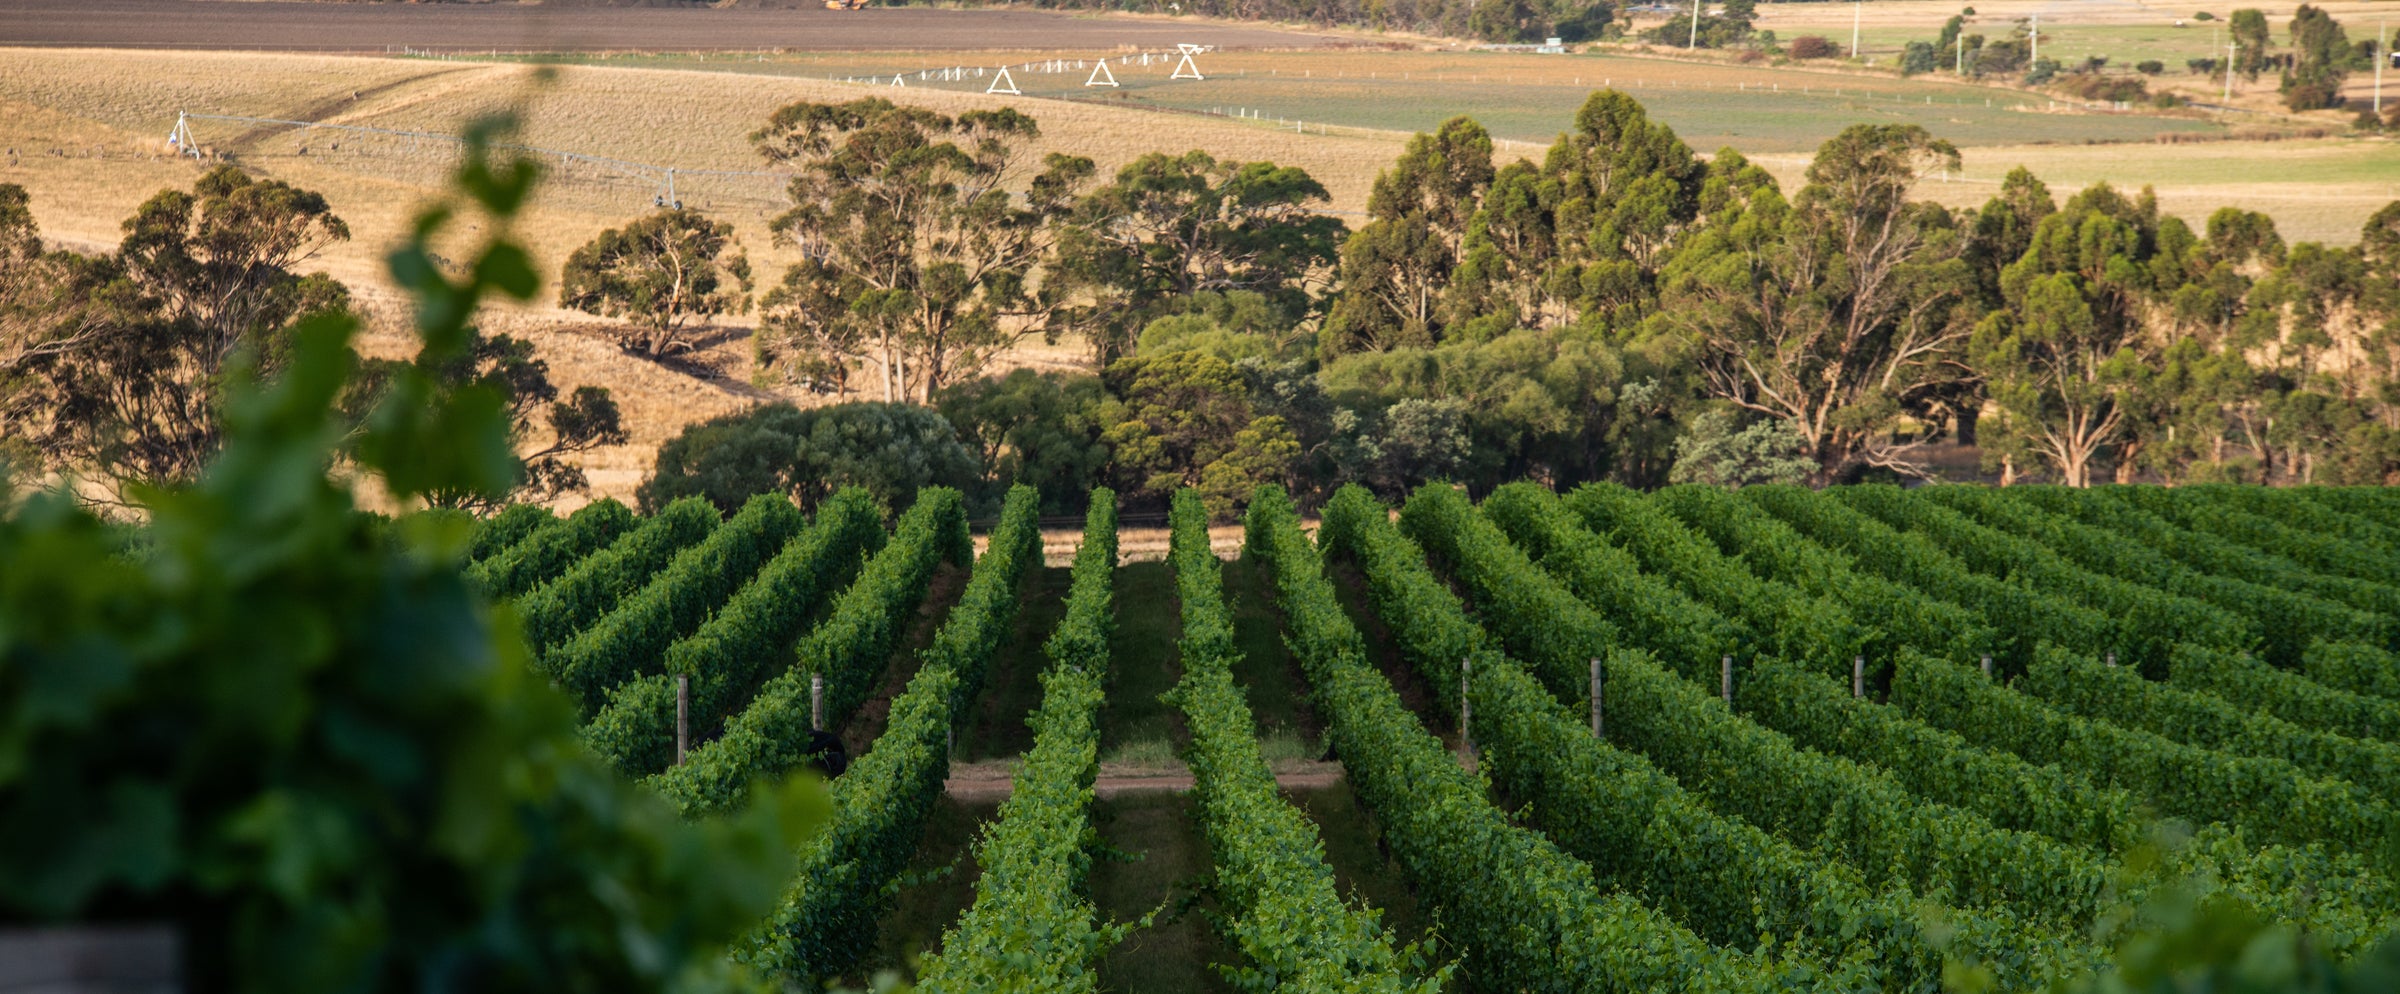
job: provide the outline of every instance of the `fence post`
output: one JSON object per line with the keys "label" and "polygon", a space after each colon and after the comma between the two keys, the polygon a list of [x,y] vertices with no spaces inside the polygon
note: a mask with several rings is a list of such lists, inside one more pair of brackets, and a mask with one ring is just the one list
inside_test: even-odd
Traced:
{"label": "fence post", "polygon": [[1462,658],[1461,665],[1460,739],[1465,755],[1471,759],[1474,755],[1474,749],[1471,733],[1471,702],[1469,698],[1471,667],[1471,658]]}
{"label": "fence post", "polygon": [[1730,655],[1724,655],[1721,660],[1721,683],[1723,700],[1730,706],[1733,701],[1733,662]]}
{"label": "fence post", "polygon": [[824,687],[822,675],[818,673],[811,673],[811,732],[822,731],[824,727],[823,714],[823,697]]}
{"label": "fence post", "polygon": [[689,674],[678,674],[676,685],[676,765],[682,765],[688,752],[689,737],[688,732]]}
{"label": "fence post", "polygon": [[1604,738],[1603,697],[1603,678],[1602,665],[1599,658],[1593,657],[1590,661],[1590,717],[1593,736],[1597,739]]}
{"label": "fence post", "polygon": [[1984,653],[1981,658],[1981,669],[1984,676],[1989,680],[1992,675],[1992,656],[1988,653]]}
{"label": "fence post", "polygon": [[1864,698],[1864,680],[1863,655],[1854,656],[1853,665],[1853,698]]}
{"label": "fence post", "polygon": [[2114,668],[2117,664],[2116,655],[2113,651],[2106,654],[2106,666]]}

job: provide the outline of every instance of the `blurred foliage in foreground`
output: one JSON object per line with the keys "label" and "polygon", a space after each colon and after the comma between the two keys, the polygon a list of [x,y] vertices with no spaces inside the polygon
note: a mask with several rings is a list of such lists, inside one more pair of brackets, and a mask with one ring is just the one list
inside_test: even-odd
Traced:
{"label": "blurred foliage in foreground", "polygon": [[[506,493],[521,470],[508,445],[503,396],[492,386],[438,375],[472,346],[475,302],[489,291],[527,300],[537,280],[506,226],[536,179],[530,163],[492,159],[493,122],[477,126],[450,199],[429,207],[389,264],[416,297],[423,348],[361,422],[338,412],[356,373],[353,318],[335,313],[303,324],[272,383],[237,362],[225,395],[225,450],[190,488],[140,492],[150,525],[136,532],[97,519],[62,493],[20,496],[0,478],[0,927],[126,922],[169,924],[181,933],[190,990],[261,991],[721,990],[754,987],[722,954],[780,895],[799,839],[823,818],[823,790],[805,781],[763,792],[738,814],[688,824],[656,797],[615,777],[577,742],[570,706],[524,664],[522,639],[469,593],[456,567],[469,527],[462,516],[423,513],[390,521],[356,509],[350,486],[327,477],[340,456],[405,502],[461,492]],[[443,275],[426,246],[471,211],[492,234],[461,277]]]}

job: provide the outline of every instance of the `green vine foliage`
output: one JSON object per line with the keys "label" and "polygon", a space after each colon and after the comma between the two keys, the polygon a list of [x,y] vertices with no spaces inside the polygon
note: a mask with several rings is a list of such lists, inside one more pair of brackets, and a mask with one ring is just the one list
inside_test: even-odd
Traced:
{"label": "green vine foliage", "polygon": [[2193,487],[2196,494],[2289,522],[2323,535],[2339,535],[2364,548],[2400,558],[2400,528],[2385,524],[2371,517],[2345,513],[2295,488],[2233,487],[2222,483]]}
{"label": "green vine foliage", "polygon": [[[2181,744],[2254,759],[2289,763],[2295,778],[2347,781],[2371,797],[2400,797],[2400,751],[2387,743],[2307,730],[2275,718],[2249,713],[2211,697],[2145,679],[2123,667],[2108,667],[2094,661],[2059,652],[2042,658],[2013,687],[2063,710],[2130,731],[2146,731]],[[2177,658],[2196,649],[2179,645],[2174,651]]]}
{"label": "green vine foliage", "polygon": [[2256,651],[2262,639],[2255,625],[2207,603],[2087,571],[2040,545],[1978,523],[1941,503],[1884,484],[1835,489],[1842,501],[1893,526],[1921,533],[1979,572],[2032,587],[2059,603],[2088,604],[2114,617],[2120,634],[2105,651],[2153,676],[2164,676],[2168,650],[2177,642],[2189,642],[2236,651]]}
{"label": "green vine foliage", "polygon": [[619,771],[635,778],[657,774],[674,760],[675,682],[679,675],[690,681],[687,717],[694,742],[715,738],[725,718],[747,704],[775,661],[784,659],[804,619],[829,593],[854,575],[863,558],[883,545],[882,510],[865,490],[848,488],[821,504],[812,527],[793,538],[697,630],[667,647],[661,672],[622,682],[610,691],[608,702],[585,727],[586,740]]}
{"label": "green vine foliage", "polygon": [[[1541,572],[1540,568],[1509,543],[1505,535],[1476,512],[1463,493],[1445,484],[1429,484],[1416,491],[1404,505],[1399,520],[1402,532],[1430,554],[1484,607],[1480,621],[1536,673],[1551,693],[1572,706],[1589,706],[1589,661],[1603,657],[1626,643],[1617,627]],[[1411,607],[1437,608],[1445,619],[1456,613],[1455,598],[1446,598],[1431,575],[1396,553],[1392,570],[1369,574],[1379,592],[1392,582],[1424,587],[1422,594],[1410,592]],[[1387,531],[1367,522],[1362,541],[1376,541]],[[1473,624],[1460,615],[1449,627],[1462,628]],[[1420,619],[1391,621],[1396,630]]]}
{"label": "green vine foliage", "polygon": [[2331,688],[2400,703],[2400,656],[2378,647],[2349,642],[2329,642],[2320,640],[2313,643],[2304,654],[2302,668],[2309,678]]}
{"label": "green vine foliage", "polygon": [[1888,678],[1889,654],[1896,646],[1907,645],[1941,658],[1972,660],[1993,648],[1998,636],[1972,611],[1881,577],[1854,570],[1847,558],[1832,553],[1756,507],[1720,488],[1686,485],[1659,490],[1648,498],[1765,580],[1781,583],[1839,604],[1868,631],[1860,650],[1867,662],[1869,680],[1878,687]]}
{"label": "green vine foliage", "polygon": [[2107,875],[2105,861],[2096,854],[2031,834],[2004,830],[1962,810],[1922,802],[1886,773],[1844,759],[1796,748],[1789,739],[1732,713],[1718,697],[1635,656],[1617,660],[1608,676],[1608,722],[1611,740],[1641,752],[1721,813],[1739,817],[1799,845],[1859,868],[1874,887],[1905,886],[1929,898],[1964,907],[2003,909],[2062,929],[2090,921],[2098,911]]}
{"label": "green vine foliage", "polygon": [[1777,663],[1764,663],[1747,672],[1737,686],[1736,707],[1744,716],[1789,737],[1796,745],[1873,764],[1894,776],[1916,796],[1978,814],[1999,827],[2040,834],[2067,843],[2119,854],[2149,840],[2150,820],[2135,797],[2121,790],[2096,787],[2082,778],[2050,766],[2031,764],[2010,753],[1983,748],[1952,732],[1911,719],[1897,710],[1852,697],[1848,688],[1822,676]]}
{"label": "green vine foliage", "polygon": [[835,815],[828,829],[801,852],[800,864],[783,901],[742,948],[741,960],[802,990],[816,990],[853,969],[874,945],[877,923],[892,899],[891,885],[916,852],[928,812],[939,797],[949,770],[948,743],[965,682],[977,681],[1010,624],[1023,571],[1040,556],[1039,492],[1023,485],[1010,489],[984,555],[977,557],[969,585],[900,697],[895,698],[883,733],[834,785]]}
{"label": "green vine foliage", "polygon": [[1725,616],[1742,618],[1760,644],[1755,651],[1846,675],[1873,633],[1832,600],[1802,592],[1789,584],[1763,580],[1631,490],[1615,484],[1589,484],[1565,498],[1564,504],[1595,532],[1612,537],[1636,555],[1645,567],[1673,579],[1689,595],[1709,604]]}
{"label": "green vine foliage", "polygon": [[[5,498],[0,518],[0,778],[0,926],[162,922],[181,933],[190,988],[209,991],[726,990],[742,986],[723,949],[763,911],[823,806],[821,790],[799,783],[765,789],[727,819],[687,822],[649,793],[617,778],[576,742],[572,708],[533,671],[505,613],[489,613],[459,573],[470,529],[453,515],[410,516],[391,523],[357,511],[347,484],[327,478],[339,448],[403,502],[432,491],[505,494],[517,472],[497,397],[442,387],[432,374],[461,350],[478,300],[493,291],[528,300],[537,282],[507,225],[535,178],[530,163],[492,160],[493,124],[473,129],[455,187],[465,195],[425,210],[391,268],[416,301],[422,351],[361,425],[336,410],[355,368],[349,316],[306,322],[271,384],[239,371],[225,385],[225,449],[190,488],[145,492],[139,556],[120,555],[124,537],[61,494]],[[474,214],[486,238],[455,282],[432,263],[427,248]]]}
{"label": "green vine foliage", "polygon": [[783,494],[754,495],[735,515],[701,541],[681,550],[647,583],[590,626],[553,651],[550,664],[559,681],[587,716],[598,711],[612,689],[630,679],[661,672],[661,657],[676,640],[694,630],[762,567],[783,545],[808,525],[805,515]]}
{"label": "green vine foliage", "polygon": [[[1384,829],[1384,843],[1423,896],[1441,910],[1446,933],[1464,953],[1460,975],[1475,987],[1520,991],[1762,991],[1776,987],[1773,973],[1750,957],[1719,951],[1629,895],[1601,893],[1590,868],[1536,833],[1514,825],[1485,798],[1487,787],[1423,729],[1386,680],[1367,663],[1363,640],[1344,612],[1316,550],[1303,535],[1289,499],[1279,488],[1263,487],[1254,496],[1247,515],[1247,548],[1270,565],[1281,593],[1289,645],[1309,680],[1348,779]],[[1362,491],[1346,488],[1328,508],[1324,528],[1336,534],[1374,501]]]}
{"label": "green vine foliage", "polygon": [[2180,647],[2170,660],[2169,684],[2213,695],[2219,700],[2314,730],[2400,744],[2400,703],[2322,685],[2293,670],[2278,669],[2254,658],[2194,647]]}
{"label": "green vine foliage", "polygon": [[823,713],[827,727],[839,729],[883,668],[907,616],[923,601],[936,562],[946,557],[965,558],[969,549],[961,496],[948,489],[926,488],[896,526],[893,540],[861,569],[858,579],[836,600],[830,616],[799,643],[792,667],[766,681],[740,712],[727,720],[724,734],[693,751],[683,764],[664,770],[647,781],[688,814],[710,813],[738,799],[755,778],[780,776],[799,765],[808,752],[812,713],[811,673],[826,676]]}
{"label": "green vine foliage", "polygon": [[[1985,680],[1972,669],[1904,653],[1899,657],[1891,703],[1917,718],[2043,764],[2056,764],[2148,799],[2165,812],[2199,822],[2224,820],[2253,838],[2304,845],[2317,841],[2370,854],[2392,853],[2395,825],[2389,805],[2353,784],[2308,778],[2286,762],[2213,752],[2068,713]],[[2072,666],[2074,655],[2048,647],[2035,664],[2043,668]]]}
{"label": "green vine foliage", "polygon": [[1930,592],[1980,613],[2000,638],[1993,653],[2000,674],[2020,673],[2031,661],[2037,642],[2044,640],[2095,654],[2111,651],[2118,633],[2115,620],[2095,609],[2049,597],[2006,580],[1977,573],[1921,534],[1902,532],[1823,493],[1793,486],[1745,487],[1739,494],[1829,549],[1848,555],[1856,568],[1866,569],[1904,586]]}
{"label": "green vine foliage", "polygon": [[1692,679],[1708,679],[1716,673],[1721,659],[1728,656],[1748,663],[1756,640],[1747,639],[1745,626],[1690,598],[1663,577],[1641,572],[1639,562],[1630,554],[1586,530],[1548,489],[1528,483],[1512,483],[1499,488],[1479,507],[1480,512],[1584,602],[1622,626],[1630,642],[1650,648],[1657,659]]}
{"label": "green vine foliage", "polygon": [[[1579,696],[1545,694],[1512,660],[1489,654],[1479,657],[1472,688],[1478,742],[1493,765],[1495,783],[1509,798],[1529,805],[1544,832],[1591,866],[1603,885],[1639,895],[1714,944],[1806,960],[1827,973],[1819,985],[1917,991],[1941,991],[1951,955],[2019,989],[2094,965],[2098,950],[2083,942],[2029,928],[2005,914],[1923,908],[1904,890],[1871,893],[1857,869],[1824,861],[1735,818],[1718,815],[1644,760],[1599,741],[1560,704],[1561,696],[1589,710],[1588,690]],[[1407,531],[1439,537],[1445,561],[1513,651],[1530,652],[1557,636],[1543,629],[1545,618],[1568,632],[1580,627],[1562,616],[1581,607],[1560,602],[1563,592],[1520,554],[1452,488],[1433,484],[1413,494],[1400,519]],[[1341,514],[1343,542],[1355,552],[1380,604],[1413,609],[1414,614],[1384,614],[1412,658],[1422,654],[1414,635],[1474,626],[1461,604],[1443,590],[1414,544],[1375,515]],[[1594,646],[1617,659],[1616,645]]]}
{"label": "green vine foliage", "polygon": [[533,504],[513,504],[493,517],[476,522],[466,548],[465,561],[471,566],[519,543],[536,530],[554,523],[557,519],[549,507]]}
{"label": "green vine foliage", "polygon": [[623,535],[604,550],[587,557],[557,579],[531,591],[514,602],[528,643],[534,649],[538,666],[555,677],[561,662],[554,650],[608,613],[626,598],[638,591],[682,550],[701,541],[720,526],[721,517],[715,508],[703,499],[689,498],[671,505]]}
{"label": "green vine foliage", "polygon": [[2240,546],[2284,562],[2302,572],[2317,574],[2339,583],[2345,602],[2393,618],[2400,618],[2400,588],[2391,583],[2390,559],[2361,551],[2336,538],[2312,533],[2240,508],[2212,501],[2184,499],[2164,487],[2107,487],[2103,495],[2150,512],[2186,528],[2203,533],[2219,543]]}
{"label": "green vine foliage", "polygon": [[2313,597],[2374,615],[2383,633],[2369,642],[2386,648],[2395,645],[2394,612],[2400,609],[2400,600],[2378,585],[2344,577],[2322,576],[2287,559],[2182,526],[2127,501],[2114,486],[2080,490],[2065,487],[2039,486],[2012,488],[2014,498],[2127,537],[2206,574],[2243,580],[2291,593]]}
{"label": "green vine foliage", "polygon": [[2246,495],[2233,486],[2218,485],[2164,489],[2160,494],[2142,496],[2151,503],[2189,509],[2197,516],[2209,515],[2266,544],[2266,551],[2289,558],[2318,571],[2347,576],[2388,587],[2393,581],[2391,562],[2396,553],[2391,540],[2392,530],[2370,522],[2358,521],[2326,510],[2305,499]]}
{"label": "green vine foliage", "polygon": [[1096,992],[1098,960],[1137,925],[1104,925],[1085,891],[1096,834],[1088,818],[1097,770],[1098,722],[1114,627],[1112,596],[1117,558],[1115,494],[1101,487],[1093,491],[1062,620],[1045,647],[1051,665],[1043,675],[1044,701],[1030,720],[1036,735],[994,824],[988,827],[976,853],[980,867],[975,900],[960,921],[945,933],[940,953],[925,960],[917,989],[929,992]]}
{"label": "green vine foliage", "polygon": [[1183,755],[1194,776],[1193,794],[1214,861],[1211,889],[1228,910],[1216,923],[1218,931],[1240,954],[1240,962],[1215,966],[1234,989],[1252,994],[1284,991],[1293,994],[1439,994],[1455,965],[1435,966],[1423,945],[1395,946],[1376,910],[1344,900],[1324,855],[1324,845],[1309,817],[1283,799],[1255,738],[1254,717],[1232,672],[1238,656],[1232,618],[1223,601],[1221,565],[1210,545],[1207,508],[1195,490],[1177,491],[1171,509],[1170,557],[1177,577],[1183,633],[1179,648],[1184,674],[1169,700],[1183,712],[1192,738]]}
{"label": "green vine foliage", "polygon": [[597,551],[608,546],[638,523],[632,511],[613,499],[605,498],[585,506],[565,519],[550,522],[519,543],[471,566],[466,573],[471,584],[484,594],[495,599],[515,597],[555,579]]}
{"label": "green vine foliage", "polygon": [[1948,486],[1920,491],[1928,498],[1975,517],[1981,523],[2041,545],[2087,570],[2196,599],[2244,619],[2261,634],[2263,655],[2280,665],[2296,666],[2309,640],[2318,637],[2379,641],[2389,632],[2389,623],[2379,617],[2305,595],[2249,581],[2200,573],[2125,535],[2048,513],[2006,489]]}

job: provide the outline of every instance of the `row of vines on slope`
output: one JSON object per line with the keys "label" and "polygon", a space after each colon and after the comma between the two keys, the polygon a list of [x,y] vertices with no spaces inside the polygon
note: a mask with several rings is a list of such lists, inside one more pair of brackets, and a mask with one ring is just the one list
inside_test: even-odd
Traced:
{"label": "row of vines on slope", "polygon": [[1477,987],[1525,991],[1766,991],[1782,987],[1765,963],[1719,951],[1631,896],[1601,892],[1590,868],[1538,834],[1516,827],[1484,797],[1486,787],[1420,726],[1391,686],[1367,661],[1364,641],[1345,613],[1317,552],[1303,533],[1289,500],[1278,487],[1261,488],[1248,509],[1247,549],[1270,566],[1281,595],[1289,643],[1330,723],[1328,733],[1355,791],[1381,825],[1392,857],[1443,917],[1448,936],[1463,951],[1462,972]]}
{"label": "row of vines on slope", "polygon": [[[1717,944],[1768,951],[1777,943],[1852,987],[1921,991],[1942,990],[1946,952],[1983,967],[2010,988],[2028,987],[2097,962],[2097,951],[2070,928],[2042,928],[2004,913],[1948,910],[1948,935],[1928,935],[1918,903],[1905,889],[1870,890],[1856,868],[1825,861],[1738,819],[1717,814],[1643,759],[1599,741],[1504,655],[1478,653],[1471,692],[1479,743],[1491,759],[1496,783],[1512,800],[1528,803],[1545,832],[1592,866],[1603,883],[1640,895]],[[1402,512],[1401,526],[1433,547],[1492,622],[1515,634],[1505,640],[1513,652],[1535,652],[1565,631],[1591,631],[1590,611],[1568,598],[1453,489],[1437,485],[1418,490]],[[1354,553],[1404,648],[1421,666],[1441,664],[1441,646],[1483,642],[1481,631],[1430,571],[1418,546],[1373,514],[1341,514],[1340,541]],[[1616,667],[1652,667],[1646,656],[1584,641],[1570,647],[1608,657]]]}
{"label": "row of vines on slope", "polygon": [[1233,677],[1235,627],[1223,599],[1221,568],[1209,542],[1207,510],[1196,490],[1178,490],[1171,509],[1170,558],[1177,578],[1183,630],[1180,649],[1184,675],[1170,697],[1184,715],[1192,738],[1184,754],[1194,779],[1193,795],[1214,860],[1213,890],[1228,909],[1218,928],[1243,961],[1217,967],[1237,990],[1262,994],[1273,991],[1439,994],[1453,968],[1433,966],[1423,946],[1395,946],[1374,910],[1343,901],[1317,832],[1306,815],[1283,800],[1254,735],[1253,715]]}
{"label": "row of vines on slope", "polygon": [[811,733],[811,675],[824,675],[826,726],[838,729],[880,673],[909,614],[924,600],[936,563],[944,559],[962,563],[971,552],[961,498],[954,490],[927,487],[897,525],[891,542],[862,568],[857,579],[836,601],[828,618],[799,643],[792,666],[766,682],[740,713],[729,719],[723,735],[700,748],[682,764],[660,772],[650,782],[689,814],[707,813],[735,802],[756,777],[779,775],[799,765],[809,748]]}
{"label": "row of vines on slope", "polygon": [[789,540],[757,574],[696,630],[667,647],[660,671],[618,684],[585,730],[586,740],[618,770],[634,777],[659,773],[674,760],[676,679],[689,680],[688,723],[695,741],[704,743],[718,735],[725,720],[748,702],[778,660],[785,660],[805,618],[834,591],[856,574],[863,558],[883,546],[882,510],[866,491],[850,487],[821,503],[813,527]]}
{"label": "row of vines on slope", "polygon": [[[914,853],[927,817],[949,773],[949,741],[963,699],[960,688],[980,684],[981,672],[1009,629],[1026,569],[1039,563],[1038,493],[1028,486],[1012,487],[984,554],[977,558],[966,590],[929,647],[920,655],[922,665],[893,703],[883,733],[834,785],[834,815],[828,828],[802,851],[799,869],[782,904],[759,929],[744,960],[800,989],[815,990],[855,968],[874,943],[877,921],[891,900],[893,883]],[[925,537],[943,546],[954,525],[964,539],[956,504],[941,503],[937,527],[921,529]],[[910,541],[906,519],[893,545]]]}
{"label": "row of vines on slope", "polygon": [[1097,991],[1096,963],[1130,928],[1121,924],[1104,925],[1085,892],[1093,853],[1090,814],[1097,772],[1098,722],[1114,624],[1112,595],[1117,557],[1115,494],[1104,487],[1093,491],[1064,615],[1045,648],[1050,664],[1042,676],[1043,704],[1029,720],[1036,732],[1007,799],[977,848],[976,898],[961,920],[944,934],[941,951],[923,963],[917,989],[929,992],[1065,992]]}

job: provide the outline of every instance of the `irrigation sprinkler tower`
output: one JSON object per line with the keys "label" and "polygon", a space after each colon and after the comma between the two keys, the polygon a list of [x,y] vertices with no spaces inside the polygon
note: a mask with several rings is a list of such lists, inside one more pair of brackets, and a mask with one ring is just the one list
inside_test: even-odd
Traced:
{"label": "irrigation sprinkler tower", "polygon": [[2376,69],[2373,97],[2373,106],[2376,113],[2380,115],[2383,109],[2383,79],[2386,66],[2396,64],[2390,48],[2391,39],[2387,21],[2379,21]]}
{"label": "irrigation sprinkler tower", "polygon": [[1194,56],[1199,53],[1208,50],[1208,46],[1180,42],[1177,47],[1181,53],[1181,58],[1170,78],[1172,80],[1201,80],[1206,79],[1194,62]]}
{"label": "irrigation sprinkler tower", "polygon": [[187,113],[179,111],[176,122],[166,143],[180,156],[187,156],[198,158],[202,155],[188,125]]}

